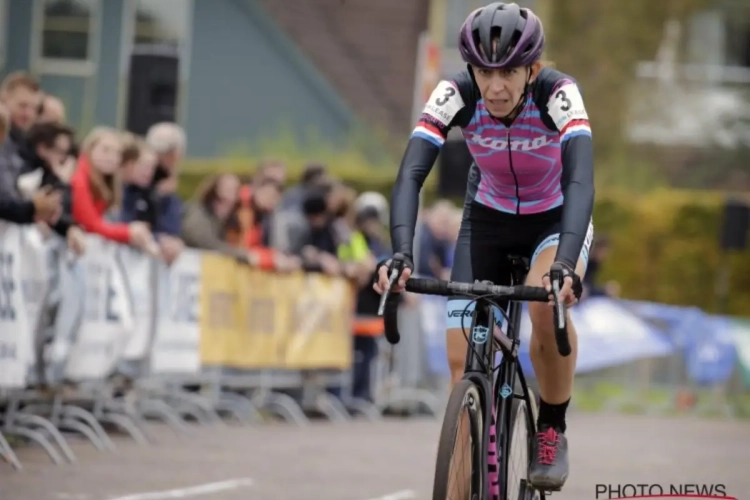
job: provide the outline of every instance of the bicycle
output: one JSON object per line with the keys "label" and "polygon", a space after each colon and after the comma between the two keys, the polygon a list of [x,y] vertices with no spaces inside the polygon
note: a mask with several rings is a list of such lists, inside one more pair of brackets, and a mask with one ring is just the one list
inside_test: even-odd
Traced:
{"label": "bicycle", "polygon": [[[490,425],[493,408],[488,403],[491,397],[496,409],[497,456],[499,467],[500,498],[504,500],[545,500],[545,492],[536,490],[528,484],[527,474],[536,428],[537,401],[527,383],[518,359],[522,301],[548,302],[550,294],[542,287],[522,286],[529,269],[529,258],[510,255],[512,286],[498,286],[486,281],[472,284],[432,279],[409,279],[406,284],[406,291],[419,294],[472,297],[476,305],[472,318],[470,339],[464,329],[468,344],[464,376],[451,392],[446,409],[439,441],[433,489],[433,500],[483,500],[489,497],[488,449],[490,445]],[[449,498],[450,475],[459,428],[459,421],[466,408],[469,419],[469,432],[472,443],[470,454],[471,465],[469,482],[470,494],[454,499]],[[559,293],[563,279],[562,273],[552,272],[550,276],[554,306],[555,334],[558,350],[563,357],[572,353],[567,331],[565,308],[559,301]],[[397,296],[389,293],[398,276],[398,270],[392,270],[389,287],[383,294],[379,314],[384,316],[385,335],[389,343],[396,345],[400,340],[397,322]],[[509,482],[509,470],[512,458],[511,445],[514,434],[521,431],[526,430],[525,448],[526,459],[522,461],[517,493]],[[506,334],[495,328],[495,306],[508,321]],[[498,366],[493,365],[498,347],[502,353],[502,360]],[[497,304],[497,300],[509,301],[507,313]],[[470,303],[464,311],[464,318],[467,314]]]}

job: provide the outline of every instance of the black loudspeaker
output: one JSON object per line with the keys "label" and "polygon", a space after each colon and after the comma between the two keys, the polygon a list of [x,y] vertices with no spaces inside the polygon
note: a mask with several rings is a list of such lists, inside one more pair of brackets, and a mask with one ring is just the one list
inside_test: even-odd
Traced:
{"label": "black loudspeaker", "polygon": [[164,121],[176,121],[179,74],[179,59],[175,49],[148,46],[134,50],[130,60],[129,85],[129,92],[127,112],[127,129],[136,134],[144,135],[152,124]]}
{"label": "black loudspeaker", "polygon": [[444,144],[441,150],[438,160],[438,196],[442,197],[463,198],[466,193],[467,182],[470,168],[473,162],[473,158],[463,137],[456,139],[448,139]]}
{"label": "black loudspeaker", "polygon": [[723,220],[720,238],[720,245],[723,250],[744,250],[747,246],[748,228],[750,224],[750,208],[745,202],[738,200],[726,200],[723,212]]}

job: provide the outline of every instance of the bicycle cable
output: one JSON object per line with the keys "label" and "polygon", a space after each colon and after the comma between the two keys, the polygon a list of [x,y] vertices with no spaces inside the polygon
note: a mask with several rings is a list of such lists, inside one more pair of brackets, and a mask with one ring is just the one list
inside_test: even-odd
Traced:
{"label": "bicycle cable", "polygon": [[[481,300],[485,300],[495,307],[503,317],[504,321],[510,323],[508,315],[495,301],[489,298],[495,296],[492,294],[486,294],[484,295],[474,296],[467,304],[464,308],[462,314],[462,325],[461,323],[462,332],[469,346],[479,362],[481,369],[486,372],[487,368],[485,361],[477,350],[471,345],[466,327],[463,322],[463,319],[471,306]],[[487,334],[492,336],[492,340],[494,343],[494,328],[498,327],[496,322],[494,321],[490,332],[489,330]],[[491,368],[493,373],[499,369],[499,366]]]}

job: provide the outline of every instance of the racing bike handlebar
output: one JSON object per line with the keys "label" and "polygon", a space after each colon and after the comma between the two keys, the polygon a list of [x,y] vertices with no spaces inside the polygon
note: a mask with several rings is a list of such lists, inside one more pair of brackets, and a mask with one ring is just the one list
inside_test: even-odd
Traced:
{"label": "racing bike handlebar", "polygon": [[[462,296],[496,298],[515,301],[542,302],[548,302],[551,294],[553,299],[554,307],[553,318],[555,330],[555,337],[559,353],[564,357],[570,355],[571,348],[567,332],[567,324],[564,304],[559,301],[559,292],[562,287],[563,275],[552,272],[550,277],[552,288],[551,293],[542,287],[520,285],[516,286],[500,286],[484,282],[468,283],[431,279],[409,279],[406,283],[406,291],[411,293],[442,296]],[[398,269],[392,269],[389,279],[389,285],[382,295],[378,315],[384,317],[385,338],[393,345],[400,343],[400,334],[397,323],[398,307],[398,297],[389,292],[397,280],[399,275]]]}

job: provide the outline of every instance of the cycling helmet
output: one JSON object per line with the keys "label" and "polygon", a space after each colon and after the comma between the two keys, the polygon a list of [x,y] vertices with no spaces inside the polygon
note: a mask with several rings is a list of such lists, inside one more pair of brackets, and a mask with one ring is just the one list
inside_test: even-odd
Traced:
{"label": "cycling helmet", "polygon": [[[514,3],[496,2],[471,12],[462,26],[459,36],[459,47],[462,58],[467,64],[488,69],[518,68],[531,65],[541,57],[544,47],[545,39],[541,21],[530,9],[520,7]],[[493,39],[497,39],[497,48],[493,48]]]}

